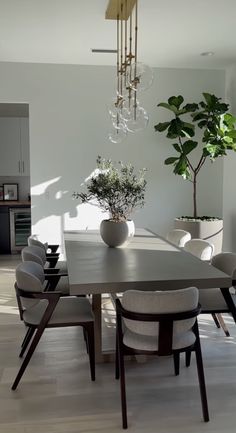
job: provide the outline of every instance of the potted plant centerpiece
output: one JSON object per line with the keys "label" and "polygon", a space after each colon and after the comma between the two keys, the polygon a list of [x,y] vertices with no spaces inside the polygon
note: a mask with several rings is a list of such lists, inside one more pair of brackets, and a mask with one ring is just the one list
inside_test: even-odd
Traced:
{"label": "potted plant centerpiece", "polygon": [[146,181],[144,177],[146,169],[139,170],[138,174],[135,174],[134,167],[130,164],[124,164],[120,161],[116,164],[109,159],[107,160],[98,156],[97,161],[97,168],[92,176],[91,175],[86,184],[87,189],[87,193],[74,193],[73,196],[81,199],[82,203],[87,203],[95,199],[103,211],[109,212],[111,218],[102,220],[100,227],[100,233],[104,242],[111,247],[116,247],[125,243],[129,237],[133,237],[135,229],[133,221],[130,218],[135,208],[144,206],[144,196],[146,185]]}
{"label": "potted plant centerpiece", "polygon": [[[207,239],[215,245],[215,253],[221,252],[222,245],[223,223],[221,218],[206,216],[200,217],[197,212],[197,182],[202,168],[209,157],[212,162],[219,157],[226,156],[228,150],[236,151],[236,133],[235,126],[236,118],[228,111],[229,105],[220,101],[221,99],[212,94],[207,93],[203,93],[203,100],[197,103],[184,103],[184,96],[171,96],[167,102],[161,102],[156,106],[166,108],[173,116],[171,120],[155,125],[155,130],[159,132],[165,132],[167,138],[171,139],[175,155],[164,160],[166,165],[172,165],[174,174],[180,175],[185,179],[191,182],[192,186],[193,214],[194,215],[176,218],[175,223],[175,228],[182,228],[190,232],[193,238],[198,238]],[[193,151],[198,148],[200,151],[197,162],[194,164],[190,157]],[[194,140],[195,136],[200,134],[201,132],[201,137],[200,141]],[[190,122],[187,117],[190,116]]]}

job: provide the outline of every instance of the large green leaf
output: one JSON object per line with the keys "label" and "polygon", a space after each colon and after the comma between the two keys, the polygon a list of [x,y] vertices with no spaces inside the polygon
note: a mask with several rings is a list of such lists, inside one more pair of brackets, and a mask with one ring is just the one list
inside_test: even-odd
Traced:
{"label": "large green leaf", "polygon": [[173,139],[180,137],[178,136],[184,137],[185,135],[182,130],[184,123],[181,119],[177,117],[178,118],[173,119],[170,123],[170,125],[168,129],[167,137]]}
{"label": "large green leaf", "polygon": [[171,96],[168,100],[168,104],[172,106],[175,106],[178,110],[180,106],[183,103],[184,99],[181,95],[177,96]]}
{"label": "large green leaf", "polygon": [[207,119],[207,115],[202,111],[201,112],[195,113],[192,115],[193,121],[199,121],[197,120]]}
{"label": "large green leaf", "polygon": [[195,134],[195,126],[193,124],[185,122],[183,122],[182,129],[183,133],[184,131],[184,136],[191,137],[193,137]]}
{"label": "large green leaf", "polygon": [[195,111],[199,108],[197,103],[189,103],[187,104],[182,108],[186,111],[186,113],[196,112]]}
{"label": "large green leaf", "polygon": [[184,142],[182,147],[183,149],[183,151],[185,155],[189,154],[192,150],[196,148],[198,144],[198,142],[192,140],[188,140]]}
{"label": "large green leaf", "polygon": [[176,114],[178,111],[178,110],[174,105],[170,105],[167,103],[160,103],[156,106],[165,108],[171,111]]}
{"label": "large green leaf", "polygon": [[177,143],[172,143],[172,144],[176,151],[181,153],[182,152],[179,144]]}
{"label": "large green leaf", "polygon": [[226,133],[226,137],[227,136],[234,139],[236,138],[236,130],[233,129],[231,130]]}
{"label": "large green leaf", "polygon": [[161,123],[158,123],[158,124],[154,126],[155,130],[161,132],[165,131],[169,126],[170,124],[170,122],[165,122]]}
{"label": "large green leaf", "polygon": [[175,166],[174,169],[174,173],[180,175],[185,179],[189,179],[191,176],[188,165],[187,160],[185,156],[181,156],[181,157],[178,162]]}
{"label": "large green leaf", "polygon": [[223,117],[223,124],[230,128],[234,128],[234,126],[236,122],[236,117],[229,113],[226,113]]}
{"label": "large green leaf", "polygon": [[215,101],[216,103],[217,98],[215,96],[208,93],[205,93],[204,91],[203,95],[206,102],[208,106],[210,106],[214,105]]}
{"label": "large green leaf", "polygon": [[170,157],[168,158],[164,161],[165,166],[166,165],[169,165],[174,163],[175,162],[180,158],[176,157]]}

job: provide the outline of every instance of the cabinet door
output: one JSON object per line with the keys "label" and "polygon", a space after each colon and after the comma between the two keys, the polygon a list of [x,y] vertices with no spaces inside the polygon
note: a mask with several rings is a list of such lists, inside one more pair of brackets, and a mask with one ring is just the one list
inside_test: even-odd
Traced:
{"label": "cabinet door", "polygon": [[21,161],[20,138],[20,118],[7,118],[2,117],[0,120],[0,176],[18,176],[21,172]]}
{"label": "cabinet door", "polygon": [[29,145],[29,119],[27,118],[21,118],[20,121],[20,132],[21,152],[21,175],[25,176],[29,176],[30,174],[30,166]]}

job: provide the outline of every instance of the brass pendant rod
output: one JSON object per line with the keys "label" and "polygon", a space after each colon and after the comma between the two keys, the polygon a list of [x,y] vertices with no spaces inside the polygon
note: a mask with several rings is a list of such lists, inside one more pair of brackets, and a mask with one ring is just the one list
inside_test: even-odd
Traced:
{"label": "brass pendant rod", "polygon": [[[125,21],[125,54],[124,52],[125,56],[124,68],[125,78],[125,87],[127,87],[127,76],[126,72],[127,68],[127,18]],[[127,0],[125,0],[125,16],[127,16]]]}
{"label": "brass pendant rod", "polygon": [[123,78],[122,80],[123,76],[123,2],[121,5],[121,27],[120,31],[121,39],[121,48],[120,65],[120,90],[121,96],[123,93],[123,82],[122,84]]}
{"label": "brass pendant rod", "polygon": [[134,91],[134,119],[136,122],[137,114],[137,82],[136,78],[137,74],[137,45],[138,27],[138,0],[137,0],[135,10],[135,54],[134,60],[135,62],[134,71],[134,75],[135,85],[136,91]]}
{"label": "brass pendant rod", "polygon": [[137,51],[138,47],[137,43],[138,33],[138,0],[136,1],[135,14],[135,64],[137,61]]}
{"label": "brass pendant rod", "polygon": [[119,14],[117,14],[117,100],[118,102],[118,97],[120,88],[119,83],[120,85],[119,80],[119,68],[120,70],[119,65]]}

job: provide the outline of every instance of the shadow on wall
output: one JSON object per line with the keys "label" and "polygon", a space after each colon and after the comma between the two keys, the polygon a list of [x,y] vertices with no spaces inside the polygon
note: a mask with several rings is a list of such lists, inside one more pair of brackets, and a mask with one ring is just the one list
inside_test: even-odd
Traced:
{"label": "shadow on wall", "polygon": [[[89,204],[81,204],[78,199],[73,199],[71,191],[65,190],[65,183],[60,176],[35,186],[31,188],[32,208],[32,219],[33,223],[32,228],[32,234],[37,234],[42,241],[46,241],[50,243],[59,243],[62,247],[62,252],[64,252],[63,241],[63,230],[78,230],[95,229],[99,228],[100,223],[103,219],[108,217],[107,213],[101,211],[101,210],[95,200]],[[81,185],[81,191],[83,187],[83,182]]]}

